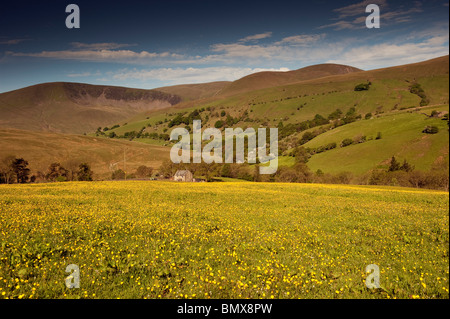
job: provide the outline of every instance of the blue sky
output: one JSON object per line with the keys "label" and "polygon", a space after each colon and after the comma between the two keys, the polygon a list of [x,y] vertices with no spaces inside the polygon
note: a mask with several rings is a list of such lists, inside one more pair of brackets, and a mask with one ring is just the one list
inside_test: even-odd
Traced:
{"label": "blue sky", "polygon": [[[227,80],[231,81],[252,73],[265,70],[292,70],[318,63],[342,63],[366,70],[422,61],[449,54],[449,13],[448,0],[408,1],[373,0],[365,1],[232,1],[113,1],[51,1],[47,0],[0,5],[0,93],[39,83],[62,81],[124,86],[149,89],[169,85]],[[64,8],[71,3],[77,4],[81,12],[81,29],[66,29],[65,22],[67,15]],[[369,29],[365,27],[366,6],[371,3],[378,4],[381,12],[379,29]]]}

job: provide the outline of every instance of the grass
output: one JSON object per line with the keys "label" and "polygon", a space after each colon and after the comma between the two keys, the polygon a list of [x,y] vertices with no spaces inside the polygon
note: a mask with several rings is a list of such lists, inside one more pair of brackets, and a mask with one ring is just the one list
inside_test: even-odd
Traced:
{"label": "grass", "polygon": [[67,168],[72,163],[79,165],[82,161],[90,164],[96,179],[111,178],[111,164],[117,163],[112,169],[123,169],[124,149],[126,153],[126,173],[132,173],[142,164],[156,169],[160,166],[163,160],[169,158],[170,148],[161,146],[128,141],[123,139],[120,140],[78,135],[26,131],[9,129],[0,129],[0,159],[6,156],[11,155],[22,157],[29,162],[32,175],[39,171],[45,173],[51,163],[58,162]]}
{"label": "grass", "polygon": [[[358,174],[364,173],[371,169],[378,167],[387,167],[391,157],[395,156],[401,160],[405,159],[419,170],[428,170],[438,157],[448,157],[448,147],[449,139],[447,122],[437,118],[429,118],[421,113],[430,114],[432,110],[448,111],[448,105],[421,109],[417,112],[402,111],[391,113],[372,119],[358,121],[329,131],[320,135],[304,145],[306,147],[318,147],[333,142],[337,143],[338,148],[315,155],[309,160],[308,165],[313,171],[320,169],[325,172],[334,173],[342,171],[348,171]],[[361,144],[352,145],[342,148],[338,147],[345,138],[352,139],[359,135],[374,138]],[[433,135],[421,133],[428,124],[439,127],[439,133]],[[382,139],[374,140],[378,132],[382,132]]]}
{"label": "grass", "polygon": [[[366,173],[373,168],[386,167],[388,162],[393,155],[407,160],[419,170],[427,170],[438,160],[448,157],[448,134],[446,122],[436,119],[427,119],[422,113],[430,114],[433,109],[448,112],[448,75],[445,71],[448,66],[448,56],[412,65],[321,78],[288,85],[273,87],[237,94],[232,96],[220,95],[205,100],[184,102],[171,108],[140,115],[129,121],[127,125],[113,130],[118,134],[133,130],[138,131],[148,123],[153,124],[145,132],[170,133],[171,129],[165,124],[155,126],[156,122],[175,117],[178,112],[210,107],[214,108],[213,112],[206,111],[202,113],[202,117],[209,116],[209,121],[202,120],[202,128],[213,127],[217,120],[226,118],[214,116],[222,111],[239,119],[247,110],[250,122],[241,121],[233,127],[276,127],[280,121],[285,125],[313,119],[316,113],[326,117],[338,108],[345,114],[351,106],[364,118],[367,113],[371,113],[375,118],[346,125],[321,135],[309,142],[305,146],[316,147],[335,142],[339,145],[344,138],[353,138],[360,134],[375,138],[378,132],[383,133],[383,139],[336,149],[313,156],[308,164],[312,171],[319,169],[325,172],[334,173],[349,171],[359,175]],[[430,106],[421,108],[418,112],[412,113],[419,105],[421,99],[416,95],[409,92],[409,88],[414,81],[420,83],[430,101]],[[435,135],[425,135],[421,132],[426,125],[437,125],[441,131]],[[368,91],[354,92],[354,86],[368,80],[372,83]],[[294,158],[280,158],[280,165],[293,166]],[[166,144],[163,142],[143,140],[140,142]],[[294,140],[300,138],[303,133],[293,135]],[[252,81],[251,77],[245,80]]]}
{"label": "grass", "polygon": [[[248,109],[250,118],[270,122],[268,127],[275,127],[280,120],[285,124],[311,120],[317,114],[326,117],[338,108],[345,113],[351,107],[355,107],[359,114],[382,112],[387,113],[397,109],[419,106],[420,98],[409,92],[409,87],[414,79],[421,83],[431,104],[448,104],[449,95],[448,90],[448,75],[445,71],[448,67],[448,56],[407,66],[360,72],[321,78],[298,83],[255,90],[230,96],[220,94],[203,100],[185,102],[163,110],[150,111],[123,122],[128,122],[127,126],[114,130],[119,135],[127,131],[139,130],[149,122],[154,126],[149,132],[157,131],[161,134],[166,125],[160,125],[155,131],[154,124],[158,121],[175,117],[176,113],[184,111],[189,112],[196,108],[215,107],[215,112],[223,110],[236,117]],[[355,85],[369,80],[373,83],[368,91],[354,92]],[[209,124],[203,121],[203,125],[213,126],[218,119],[207,112],[210,116]],[[242,123],[238,125],[260,126],[261,122]],[[253,77],[246,77],[245,82],[251,81]],[[230,86],[234,87],[240,80]],[[169,112],[174,115],[168,117]],[[257,76],[254,81],[259,81]],[[251,87],[252,83],[246,83]]]}
{"label": "grass", "polygon": [[[449,261],[449,198],[446,192],[386,187],[368,187],[308,184],[246,183],[191,183],[126,181],[122,182],[81,182],[27,185],[0,185],[0,297],[5,298],[395,298],[449,298]],[[371,291],[365,287],[365,266],[375,264],[380,267],[381,289]],[[65,270],[70,263],[80,266],[80,289],[67,289],[64,284]]]}

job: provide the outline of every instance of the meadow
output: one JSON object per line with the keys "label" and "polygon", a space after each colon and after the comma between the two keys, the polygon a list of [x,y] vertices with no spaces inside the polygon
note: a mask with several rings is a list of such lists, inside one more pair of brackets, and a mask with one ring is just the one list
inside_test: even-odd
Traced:
{"label": "meadow", "polygon": [[[449,201],[448,192],[388,187],[269,183],[183,183],[152,181],[121,181],[117,182],[73,182],[44,184],[0,185],[0,298],[298,298],[449,298]],[[369,290],[365,285],[365,267],[370,264],[379,265],[381,288]],[[80,288],[69,289],[65,286],[66,268],[71,263],[80,267]]]}

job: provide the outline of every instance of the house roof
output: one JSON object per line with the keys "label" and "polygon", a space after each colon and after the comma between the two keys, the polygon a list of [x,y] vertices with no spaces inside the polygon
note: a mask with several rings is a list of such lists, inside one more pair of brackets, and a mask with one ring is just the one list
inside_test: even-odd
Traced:
{"label": "house roof", "polygon": [[174,176],[184,176],[188,174],[189,173],[191,172],[188,170],[178,170],[175,174]]}

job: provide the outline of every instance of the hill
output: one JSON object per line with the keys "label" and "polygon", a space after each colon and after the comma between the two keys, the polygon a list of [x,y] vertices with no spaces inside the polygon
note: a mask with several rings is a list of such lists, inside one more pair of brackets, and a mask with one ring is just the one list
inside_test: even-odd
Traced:
{"label": "hill", "polygon": [[179,96],[155,90],[147,90],[108,86],[103,86],[75,83],[56,82],[35,85],[21,89],[0,94],[0,127],[39,131],[80,134],[92,131],[98,127],[118,121],[146,111],[168,107],[182,101]]}
{"label": "hill", "polygon": [[272,87],[285,85],[303,81],[310,80],[335,75],[345,74],[363,71],[361,70],[350,66],[335,64],[319,64],[292,71],[282,72],[259,72],[246,76],[227,85],[217,94],[221,96],[229,96],[250,91]]}
{"label": "hill", "polygon": [[[367,71],[335,65],[331,67],[344,74],[324,76],[331,66],[314,66],[291,72],[288,77],[300,79],[302,72],[309,74],[307,80],[276,86],[280,75],[276,73],[268,75],[272,86],[253,90],[268,73],[256,74],[231,83],[223,82],[176,86],[154,90],[144,90],[65,83],[44,84],[6,93],[0,95],[0,127],[17,127],[25,130],[79,133],[88,132],[90,136],[81,136],[28,132],[21,130],[2,129],[1,154],[21,155],[37,163],[42,156],[45,168],[52,161],[62,161],[77,152],[100,163],[97,169],[107,175],[110,161],[117,157],[125,145],[146,148],[145,154],[155,154],[155,162],[168,157],[168,147],[152,153],[153,148],[172,144],[167,140],[171,130],[178,126],[190,128],[193,118],[202,118],[202,127],[217,127],[223,130],[227,127],[279,127],[280,165],[293,165],[295,161],[290,155],[306,132],[321,131],[304,146],[314,148],[331,143],[339,143],[346,138],[353,139],[357,136],[366,136],[369,141],[313,155],[307,165],[314,171],[318,169],[332,173],[351,171],[356,174],[363,174],[373,168],[384,167],[392,155],[408,160],[419,169],[428,169],[438,162],[448,160],[448,131],[441,115],[448,113],[449,95],[449,55],[435,59],[407,65]],[[427,122],[439,127],[439,133],[432,135],[421,133]],[[228,89],[240,83],[244,92]],[[383,133],[383,140],[373,140],[378,131]],[[429,117],[434,109],[441,117]],[[354,89],[361,84],[367,87],[363,91]],[[74,153],[66,152],[73,141]],[[352,121],[342,123],[351,112]],[[139,162],[145,165],[146,157],[139,157]],[[97,127],[109,125],[96,133]],[[320,119],[320,124],[315,123],[313,119]]]}
{"label": "hill", "polygon": [[220,81],[216,82],[213,82],[197,84],[190,84],[178,85],[158,88],[154,89],[163,92],[181,97],[183,101],[189,101],[203,99],[213,97],[225,87],[231,83],[227,81]]}
{"label": "hill", "polygon": [[[388,168],[392,155],[402,162],[406,159],[410,164],[414,165],[415,169],[424,171],[430,169],[435,165],[444,164],[449,155],[449,138],[447,122],[437,117],[430,117],[432,111],[448,113],[449,109],[448,105],[439,107],[430,107],[416,111],[403,111],[389,113],[381,116],[359,121],[325,132],[304,145],[304,147],[316,148],[331,143],[337,143],[337,148],[325,152],[313,155],[307,164],[314,172],[319,169],[326,173],[336,173],[346,171],[361,175],[372,169],[379,168]],[[365,142],[357,143],[344,147],[338,147],[344,139],[357,140],[364,136],[366,137]],[[426,126],[436,126],[440,131],[436,134],[426,134],[422,132]],[[379,131],[381,133],[382,139],[375,139]]]}
{"label": "hill", "polygon": [[86,136],[44,132],[34,132],[12,129],[0,129],[0,160],[5,157],[11,155],[18,157],[22,157],[29,162],[32,175],[38,171],[45,172],[51,163],[58,162],[67,168],[85,162],[90,164],[96,179],[111,178],[111,170],[123,169],[124,151],[126,163],[125,170],[128,174],[134,172],[141,164],[157,169],[164,159],[169,158],[169,149],[165,147],[121,140],[104,139]]}
{"label": "hill", "polygon": [[[172,120],[181,116],[186,117],[197,111],[202,120],[202,128],[213,127],[220,121],[222,130],[226,127],[279,127],[280,154],[289,154],[291,150],[299,145],[299,140],[305,132],[323,128],[326,132],[314,138],[305,146],[316,147],[335,142],[339,143],[346,138],[353,138],[359,134],[375,137],[380,130],[384,136],[383,140],[365,143],[314,155],[308,164],[313,171],[320,169],[326,172],[336,173],[349,170],[357,174],[362,174],[373,168],[385,165],[385,161],[393,155],[408,159],[418,169],[429,169],[437,160],[448,158],[448,133],[445,122],[440,118],[430,118],[421,113],[430,115],[432,110],[444,113],[448,112],[449,95],[449,57],[445,56],[437,59],[407,65],[368,71],[363,71],[314,79],[287,85],[271,87],[224,97],[220,95],[205,100],[182,102],[172,107],[162,110],[157,110],[138,115],[119,128],[105,132],[106,136],[113,131],[119,136],[131,131],[140,131],[156,137],[155,144],[160,135],[170,133]],[[335,113],[333,119],[340,121],[352,108],[356,122],[331,129],[331,115]],[[326,125],[299,128],[299,123],[312,120],[318,115],[325,120]],[[432,122],[441,129],[438,135],[426,135],[421,132],[428,122]],[[291,166],[295,161],[290,157],[282,156],[280,162]],[[360,83],[370,84],[368,90],[356,91],[355,87]],[[412,88],[417,85],[423,91],[422,98]],[[137,139],[135,141],[149,142],[149,138]],[[182,127],[193,123],[182,123]],[[337,108],[341,112],[336,115]],[[364,120],[366,116],[372,120]]]}
{"label": "hill", "polygon": [[[433,60],[407,65],[376,70],[356,72],[343,75],[337,75],[281,86],[266,88],[225,97],[217,95],[213,98],[197,101],[182,102],[167,109],[149,111],[135,116],[127,121],[127,126],[116,130],[121,132],[136,127],[141,127],[151,124],[152,128],[146,129],[150,131],[155,129],[161,131],[167,127],[167,121],[178,115],[197,109],[204,109],[202,116],[202,123],[206,126],[213,126],[217,120],[226,120],[227,116],[238,117],[240,126],[258,126],[264,123],[271,127],[278,125],[280,121],[285,125],[312,119],[317,114],[327,116],[338,108],[344,113],[353,106],[357,113],[363,115],[367,113],[380,114],[402,109],[419,107],[422,99],[416,94],[410,92],[410,87],[415,83],[419,83],[425,93],[430,105],[437,105],[448,104],[449,98],[448,86],[449,82],[449,56],[444,56]],[[356,84],[371,82],[370,89],[363,91],[354,91]],[[221,116],[222,111],[226,112],[226,116]]]}

